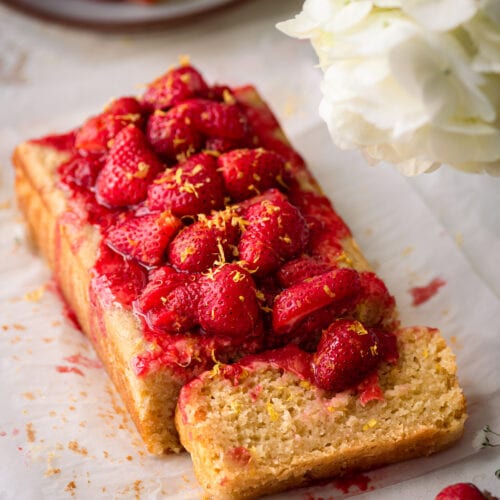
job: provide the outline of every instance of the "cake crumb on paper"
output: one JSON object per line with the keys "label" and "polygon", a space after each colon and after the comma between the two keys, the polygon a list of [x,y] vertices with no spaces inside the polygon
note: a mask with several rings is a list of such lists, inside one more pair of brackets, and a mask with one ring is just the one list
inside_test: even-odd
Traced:
{"label": "cake crumb on paper", "polygon": [[73,498],[75,496],[76,484],[74,480],[71,480],[66,486],[65,491],[70,493]]}
{"label": "cake crumb on paper", "polygon": [[43,285],[33,290],[26,293],[23,297],[24,300],[32,302],[38,302],[43,296],[46,289],[46,285]]}
{"label": "cake crumb on paper", "polygon": [[33,442],[36,440],[36,433],[33,425],[30,421],[30,423],[27,423],[25,427],[26,431],[27,438],[28,442],[32,443]]}
{"label": "cake crumb on paper", "polygon": [[411,246],[408,246],[404,248],[401,253],[402,256],[405,257],[411,254],[414,250],[415,249]]}
{"label": "cake crumb on paper", "polygon": [[76,453],[86,456],[88,455],[88,450],[84,447],[80,447],[79,443],[75,440],[68,442],[68,449]]}

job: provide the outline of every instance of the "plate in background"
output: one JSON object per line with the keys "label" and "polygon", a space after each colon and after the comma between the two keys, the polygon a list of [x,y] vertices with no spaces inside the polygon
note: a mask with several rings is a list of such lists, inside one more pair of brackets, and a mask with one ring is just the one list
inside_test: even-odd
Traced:
{"label": "plate in background", "polygon": [[210,11],[224,7],[243,0],[161,0],[156,4],[135,3],[128,1],[94,0],[0,0],[0,2],[33,16],[56,22],[75,26],[109,30],[125,28],[137,28],[145,26],[160,25],[186,20]]}

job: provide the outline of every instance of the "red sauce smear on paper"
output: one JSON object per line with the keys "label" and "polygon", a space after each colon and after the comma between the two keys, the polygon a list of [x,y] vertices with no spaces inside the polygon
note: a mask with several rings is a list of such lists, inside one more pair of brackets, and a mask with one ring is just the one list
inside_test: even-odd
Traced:
{"label": "red sauce smear on paper", "polygon": [[432,298],[438,291],[442,286],[446,285],[446,281],[439,278],[434,278],[428,285],[420,287],[412,287],[409,291],[413,298],[412,306],[418,306],[426,302]]}
{"label": "red sauce smear on paper", "polygon": [[361,491],[367,491],[369,484],[371,480],[368,476],[361,474],[357,474],[352,476],[347,476],[343,478],[338,479],[334,482],[334,486],[345,494],[349,493],[351,487],[357,487]]}
{"label": "red sauce smear on paper", "polygon": [[56,366],[56,371],[60,373],[74,373],[79,375],[83,377],[85,375],[84,374],[80,369],[76,367],[62,366]]}
{"label": "red sauce smear on paper", "polygon": [[65,361],[87,368],[91,368],[98,369],[102,368],[102,364],[100,361],[89,358],[81,354],[76,354],[64,358]]}

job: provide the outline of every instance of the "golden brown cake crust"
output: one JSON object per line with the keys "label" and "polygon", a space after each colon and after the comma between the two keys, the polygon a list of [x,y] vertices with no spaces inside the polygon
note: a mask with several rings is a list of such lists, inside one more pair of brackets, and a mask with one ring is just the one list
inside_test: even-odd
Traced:
{"label": "golden brown cake crust", "polygon": [[66,217],[68,206],[64,195],[55,183],[55,168],[66,159],[66,155],[50,148],[30,143],[23,143],[16,148],[13,158],[16,174],[16,190],[19,206],[25,217],[30,236],[49,263],[64,297],[75,313],[84,332],[88,335],[101,359],[133,419],[149,451],[156,454],[181,450],[173,420],[176,402],[181,383],[165,369],[139,378],[133,371],[130,363],[134,356],[144,350],[146,346],[139,323],[131,312],[119,307],[98,307],[91,305],[89,295],[90,271],[95,262],[100,239],[98,230],[87,224],[82,224],[73,217]]}
{"label": "golden brown cake crust", "polygon": [[[225,499],[252,498],[306,484],[316,479],[341,475],[348,471],[359,470],[430,454],[446,448],[461,437],[466,417],[464,396],[457,382],[454,356],[437,330],[420,327],[402,329],[398,334],[399,360],[395,366],[385,364],[379,369],[380,385],[384,392],[384,401],[369,401],[364,408],[356,395],[345,393],[336,396],[307,385],[294,375],[263,364],[251,370],[236,386],[219,374],[207,372],[182,389],[176,419],[181,441],[192,456],[197,478],[210,498]],[[262,387],[258,397],[250,398],[257,386]]]}

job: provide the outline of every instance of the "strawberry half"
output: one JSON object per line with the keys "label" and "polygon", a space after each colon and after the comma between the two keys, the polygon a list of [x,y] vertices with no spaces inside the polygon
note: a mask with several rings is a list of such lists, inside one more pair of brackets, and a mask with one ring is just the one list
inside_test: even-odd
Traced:
{"label": "strawberry half", "polygon": [[235,140],[243,139],[248,134],[248,124],[245,116],[240,110],[238,105],[233,103],[227,103],[207,101],[198,101],[202,107],[201,113],[195,117],[196,126],[198,130],[207,136],[220,137]]}
{"label": "strawberry half", "polygon": [[150,149],[144,136],[140,130],[134,126],[128,126],[118,133],[108,154],[103,168],[99,174],[96,184],[96,197],[98,202],[106,206],[117,207],[137,204],[146,198],[148,185],[161,169],[165,168],[154,153]]}
{"label": "strawberry half", "polygon": [[114,250],[127,258],[135,258],[140,262],[148,266],[154,266],[161,263],[167,247],[170,241],[182,225],[181,221],[169,212],[164,212],[160,213],[153,213],[140,216],[133,216],[118,224],[110,228],[106,237],[105,242]]}
{"label": "strawberry half", "polygon": [[226,187],[233,200],[238,201],[244,200],[271,188],[286,188],[285,180],[287,177],[284,160],[274,152],[260,148],[256,149],[238,149],[222,154],[218,159],[218,164],[223,176]]}
{"label": "strawberry half", "polygon": [[82,156],[77,153],[66,162],[60,165],[57,170],[60,180],[64,184],[74,184],[89,189],[93,188],[99,173],[103,166],[104,161],[101,155],[90,155]]}
{"label": "strawberry half", "polygon": [[448,486],[439,492],[435,499],[436,500],[486,500],[487,498],[474,484],[470,483],[457,483],[452,485]]}
{"label": "strawberry half", "polygon": [[207,334],[234,337],[242,339],[255,333],[260,322],[260,310],[256,295],[257,291],[254,281],[248,272],[234,264],[227,264],[217,268],[203,277],[201,284],[201,297],[198,307],[198,314],[200,324]]}
{"label": "strawberry half", "polygon": [[304,250],[308,242],[309,233],[307,225],[299,210],[288,202],[283,194],[276,190],[267,191],[267,197],[253,204],[243,212],[243,217],[248,223],[247,227],[240,240],[238,247],[240,258],[248,264],[248,268],[253,270],[259,277],[268,274],[276,270],[286,261],[300,253]]}
{"label": "strawberry half", "polygon": [[145,319],[150,328],[157,331],[178,332],[183,332],[197,325],[197,303],[199,299],[198,287],[195,274],[179,273],[169,266],[164,266],[151,272],[148,283],[135,305],[137,310]]}
{"label": "strawberry half", "polygon": [[313,233],[315,229],[320,233],[325,231],[332,235],[338,240],[350,236],[351,232],[343,220],[335,211],[329,199],[325,196],[312,192],[305,192],[301,190],[292,190],[290,193],[290,199],[301,211],[313,228]]}
{"label": "strawberry half", "polygon": [[196,272],[204,271],[213,265],[217,259],[221,262],[232,259],[237,251],[236,245],[239,237],[239,228],[235,222],[234,213],[229,209],[216,213],[208,218],[203,218],[182,230],[174,239],[169,247],[169,261],[177,268],[185,271]]}
{"label": "strawberry half", "polygon": [[368,375],[375,370],[381,359],[380,342],[374,329],[366,328],[359,322],[355,320],[341,319],[331,324],[323,333],[312,362],[315,383],[321,388],[329,391],[340,392],[358,384]]}
{"label": "strawberry half", "polygon": [[[351,269],[336,269],[314,277],[309,280],[294,285],[280,293],[275,299],[272,312],[273,330],[277,335],[289,333],[302,321],[312,314],[329,306],[337,310],[337,314],[344,310],[346,303],[356,300],[360,290],[360,282],[358,273]],[[336,315],[332,314],[329,318],[334,319]]]}
{"label": "strawberry half", "polygon": [[305,255],[288,262],[283,265],[276,274],[279,283],[282,287],[286,288],[323,273],[332,270],[332,265],[316,257],[315,257]]}
{"label": "strawberry half", "polygon": [[108,105],[104,112],[87,120],[81,128],[77,132],[75,140],[75,145],[78,149],[96,153],[105,153],[111,145],[113,140],[122,129],[131,124],[140,125],[142,121],[142,116],[143,110],[139,102],[134,97],[124,97],[114,101]]}
{"label": "strawberry half", "polygon": [[110,307],[115,301],[130,307],[135,299],[139,296],[146,285],[147,279],[146,270],[134,260],[130,260],[126,259],[112,250],[107,245],[101,245],[96,263],[90,272],[92,277],[90,294],[92,298],[99,297],[100,301],[108,302]]}
{"label": "strawberry half", "polygon": [[352,314],[353,316],[367,326],[380,326],[386,328],[391,328],[395,327],[395,299],[389,292],[383,281],[374,272],[361,272],[360,279],[361,288],[359,298]]}
{"label": "strawberry half", "polygon": [[153,210],[171,210],[176,216],[192,216],[202,213],[208,213],[212,210],[216,210],[224,206],[224,186],[222,178],[217,169],[217,164],[214,156],[206,153],[200,153],[173,167],[168,169],[157,177],[150,186],[148,190],[148,206]]}
{"label": "strawberry half", "polygon": [[147,134],[148,140],[155,152],[173,161],[177,159],[186,158],[199,151],[203,144],[203,136],[194,126],[194,119],[201,111],[200,105],[195,101],[190,101],[186,103],[180,104],[165,112],[158,109],[150,115],[147,125]]}
{"label": "strawberry half", "polygon": [[208,93],[209,89],[206,83],[200,73],[196,69],[189,65],[183,65],[183,66],[169,70],[166,74],[153,81],[147,88],[142,98],[142,103],[148,110],[165,109],[180,103],[193,97],[200,97],[204,96]]}

